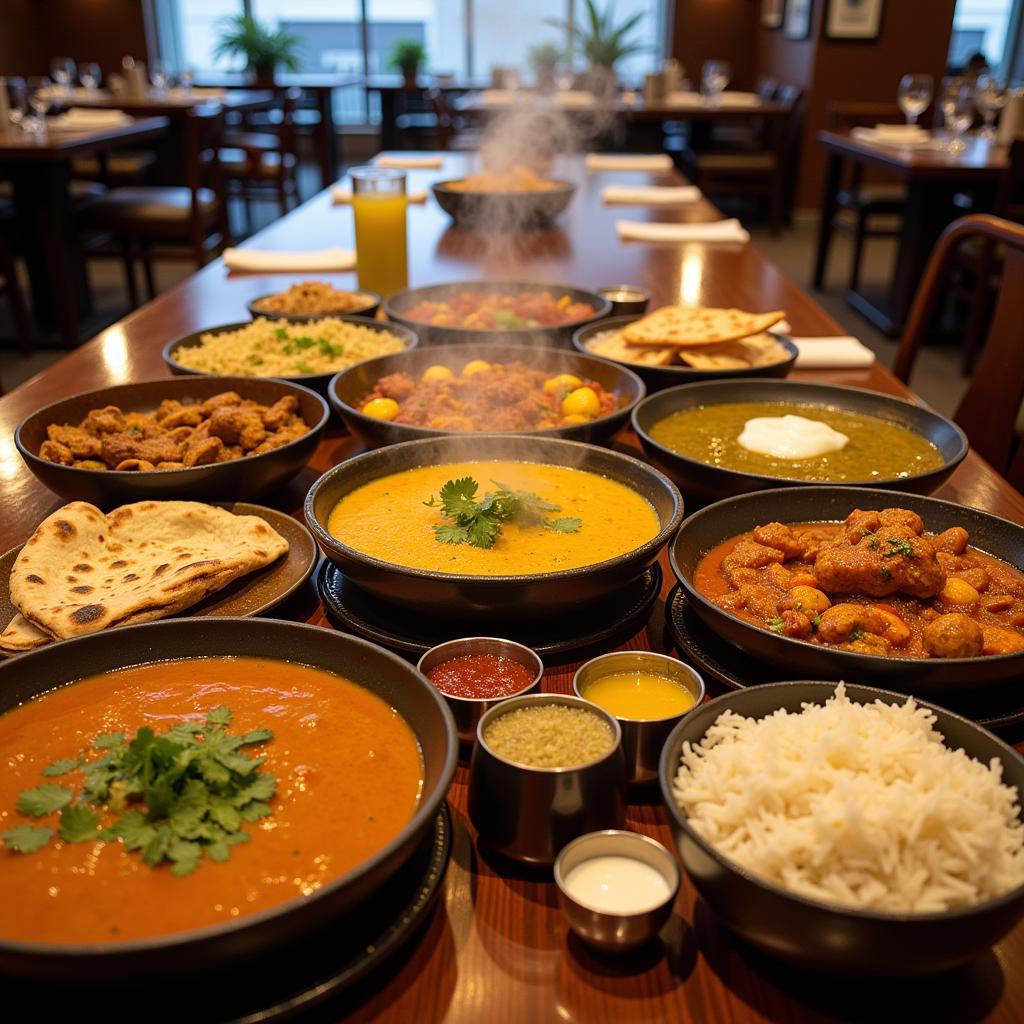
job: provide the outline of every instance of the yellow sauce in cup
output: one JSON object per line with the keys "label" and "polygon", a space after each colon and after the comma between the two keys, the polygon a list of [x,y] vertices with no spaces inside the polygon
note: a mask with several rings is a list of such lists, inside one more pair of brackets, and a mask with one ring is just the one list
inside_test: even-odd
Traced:
{"label": "yellow sauce in cup", "polygon": [[583,697],[619,718],[640,720],[659,719],[681,715],[693,707],[695,703],[695,697],[684,685],[671,678],[645,671],[630,671],[613,673],[596,679],[587,685]]}

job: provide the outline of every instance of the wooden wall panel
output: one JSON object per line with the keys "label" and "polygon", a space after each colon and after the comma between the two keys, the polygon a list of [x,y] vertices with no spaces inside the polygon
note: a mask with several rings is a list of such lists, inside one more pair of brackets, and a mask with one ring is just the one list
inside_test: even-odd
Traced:
{"label": "wooden wall panel", "polygon": [[731,62],[733,73],[732,88],[751,89],[754,79],[754,31],[760,7],[760,0],[675,0],[673,32],[673,54],[683,63],[686,75],[695,86],[699,84],[701,66],[706,59],[720,59]]}

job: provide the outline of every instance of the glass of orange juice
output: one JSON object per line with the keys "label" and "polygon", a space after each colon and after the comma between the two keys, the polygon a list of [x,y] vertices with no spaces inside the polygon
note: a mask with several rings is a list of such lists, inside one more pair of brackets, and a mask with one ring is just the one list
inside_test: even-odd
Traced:
{"label": "glass of orange juice", "polygon": [[401,170],[371,166],[351,168],[350,173],[353,181],[352,200],[355,222],[358,286],[386,297],[408,286],[407,254],[407,220],[406,174]]}

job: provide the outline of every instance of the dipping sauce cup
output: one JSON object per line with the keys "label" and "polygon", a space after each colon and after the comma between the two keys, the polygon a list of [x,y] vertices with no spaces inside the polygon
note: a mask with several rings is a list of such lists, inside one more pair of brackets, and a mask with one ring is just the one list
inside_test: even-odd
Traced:
{"label": "dipping sauce cup", "polygon": [[591,690],[597,681],[610,676],[637,673],[661,677],[679,685],[693,698],[690,707],[668,715],[657,717],[627,717],[612,708],[598,704],[615,716],[622,731],[622,745],[630,783],[646,783],[657,778],[662,747],[675,725],[691,710],[701,704],[706,693],[703,679],[693,668],[674,658],[648,651],[611,652],[595,658],[581,666],[574,676],[573,689],[578,697],[595,704]]}
{"label": "dipping sauce cup", "polygon": [[645,313],[650,301],[650,293],[644,289],[631,285],[616,285],[598,288],[597,292],[612,304],[609,316],[639,315]]}

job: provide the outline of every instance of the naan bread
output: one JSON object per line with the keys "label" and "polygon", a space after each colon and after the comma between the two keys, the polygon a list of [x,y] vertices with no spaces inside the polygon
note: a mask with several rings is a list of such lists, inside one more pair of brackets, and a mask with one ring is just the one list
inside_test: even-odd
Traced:
{"label": "naan bread", "polygon": [[[272,563],[288,550],[288,542],[258,516],[237,516],[223,509],[199,503],[179,501],[148,501],[123,506],[106,515],[94,506],[80,501],[68,504],[43,521],[17,557],[10,578],[11,600],[29,625],[55,638],[67,638],[111,627],[144,622],[172,615],[193,605],[238,578]],[[29,633],[16,619],[4,630],[4,637],[13,630],[12,642],[28,643]]]}
{"label": "naan bread", "polygon": [[756,315],[732,308],[665,306],[625,326],[621,332],[625,341],[632,345],[661,347],[670,346],[690,348],[707,345],[715,345],[761,333],[785,318],[784,310]]}
{"label": "naan bread", "polygon": [[728,343],[716,348],[694,350],[680,349],[676,350],[681,360],[691,367],[704,370],[719,369],[740,369],[760,366],[784,360],[787,356],[787,351],[771,334],[764,333]]}
{"label": "naan bread", "polygon": [[19,613],[16,613],[10,622],[0,635],[0,650],[17,653],[34,649],[42,646],[52,641],[53,637],[34,626]]}
{"label": "naan bread", "polygon": [[668,365],[674,361],[676,350],[672,348],[641,347],[633,346],[624,340],[620,331],[609,331],[593,340],[588,346],[588,351],[596,355],[619,361],[651,366]]}

